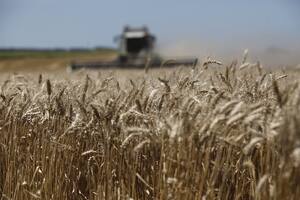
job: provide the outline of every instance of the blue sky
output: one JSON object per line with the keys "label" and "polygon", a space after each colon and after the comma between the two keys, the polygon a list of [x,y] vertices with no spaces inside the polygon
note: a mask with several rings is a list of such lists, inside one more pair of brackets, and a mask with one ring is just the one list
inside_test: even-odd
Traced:
{"label": "blue sky", "polygon": [[127,24],[135,26],[147,25],[158,38],[158,46],[166,51],[188,49],[192,51],[202,51],[208,53],[217,52],[235,52],[245,48],[251,48],[255,51],[262,51],[267,49],[292,51],[299,48],[300,44],[300,2],[296,0],[219,0],[188,0],[184,1],[166,0],[154,0],[150,1],[138,0],[111,0],[107,1],[95,0],[0,0],[0,47],[76,47],[115,46],[112,39],[116,35],[122,30],[123,25]]}

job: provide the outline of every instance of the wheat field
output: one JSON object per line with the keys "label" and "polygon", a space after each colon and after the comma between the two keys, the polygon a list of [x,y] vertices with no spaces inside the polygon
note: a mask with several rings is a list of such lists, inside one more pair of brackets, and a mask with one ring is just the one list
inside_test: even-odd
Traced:
{"label": "wheat field", "polygon": [[248,63],[246,57],[240,62],[235,61],[227,65],[211,59],[189,68],[137,70],[111,70],[89,71],[83,70],[69,74],[10,74],[0,75],[0,192],[3,199],[25,200],[34,199],[60,200],[95,199],[104,200],[173,199],[198,199],[202,200],[219,199],[251,200],[280,199],[297,200],[300,196],[300,99],[299,74],[296,70],[266,69],[259,63]]}

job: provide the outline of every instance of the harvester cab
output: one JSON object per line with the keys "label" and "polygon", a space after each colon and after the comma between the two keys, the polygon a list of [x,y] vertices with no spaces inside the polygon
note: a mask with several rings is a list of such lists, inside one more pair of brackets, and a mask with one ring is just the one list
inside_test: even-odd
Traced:
{"label": "harvester cab", "polygon": [[148,29],[147,27],[137,28],[132,28],[128,26],[125,26],[121,35],[116,38],[116,40],[119,44],[119,54],[118,59],[120,63],[142,64],[144,64],[148,58],[153,58],[154,56],[153,51],[155,43],[155,36],[149,33]]}

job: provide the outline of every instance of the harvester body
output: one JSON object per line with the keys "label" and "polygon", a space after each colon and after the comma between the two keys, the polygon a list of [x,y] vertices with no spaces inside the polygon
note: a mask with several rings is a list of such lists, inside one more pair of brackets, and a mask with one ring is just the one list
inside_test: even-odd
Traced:
{"label": "harvester body", "polygon": [[147,27],[137,28],[131,28],[127,26],[123,29],[123,33],[116,39],[119,41],[119,54],[118,58],[119,62],[124,63],[129,63],[134,65],[137,64],[145,64],[148,58],[152,59],[156,56],[153,54],[153,50],[155,45],[155,36],[149,33]]}
{"label": "harvester body", "polygon": [[101,62],[103,61],[95,62],[72,62],[70,66],[73,71],[80,68],[110,68],[114,67],[125,68],[142,68],[146,66],[151,67],[158,67],[163,65],[166,67],[182,65],[194,65],[195,59],[178,60],[171,62],[164,62],[154,51],[156,37],[150,33],[147,27],[136,28],[132,28],[128,26],[125,26],[122,34],[116,37],[115,40],[119,45],[118,57],[114,60],[109,62]]}

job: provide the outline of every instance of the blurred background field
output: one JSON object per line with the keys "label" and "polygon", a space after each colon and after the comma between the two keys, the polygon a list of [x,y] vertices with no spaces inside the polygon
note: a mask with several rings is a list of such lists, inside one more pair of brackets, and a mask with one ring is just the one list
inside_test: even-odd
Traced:
{"label": "blurred background field", "polygon": [[74,50],[58,49],[54,50],[48,49],[43,50],[35,49],[31,50],[25,49],[4,49],[0,50],[0,72],[12,72],[17,71],[22,72],[38,71],[42,72],[64,71],[71,62],[75,60],[109,60],[116,56],[116,51],[112,49],[98,48],[100,49],[80,49]]}
{"label": "blurred background field", "polygon": [[[82,48],[91,51],[99,46],[114,49],[118,48],[113,39],[119,33],[125,25],[138,26],[146,25],[157,38],[156,51],[164,57],[172,56],[187,57],[196,57],[202,59],[208,56],[230,62],[235,59],[245,49],[249,49],[251,60],[260,61],[264,66],[273,67],[295,66],[300,63],[300,42],[299,38],[300,32],[300,3],[296,0],[281,1],[277,0],[261,0],[246,1],[234,0],[222,2],[192,0],[188,2],[175,2],[171,0],[162,1],[142,1],[134,0],[130,3],[113,0],[105,3],[95,0],[91,0],[87,3],[82,1],[64,0],[66,1],[50,0],[39,1],[33,0],[22,1],[12,0],[1,0],[0,5],[0,48],[9,49],[20,49],[20,51],[12,53],[0,52],[1,70],[19,70],[39,67],[41,70],[59,68],[74,59],[87,58],[98,59],[98,52],[81,53],[59,52],[44,52],[40,53],[22,52],[22,49],[63,49]],[[17,56],[24,57],[16,62],[9,61],[5,58]],[[37,61],[29,60],[28,56],[37,59]],[[99,54],[99,58],[107,57]]]}

